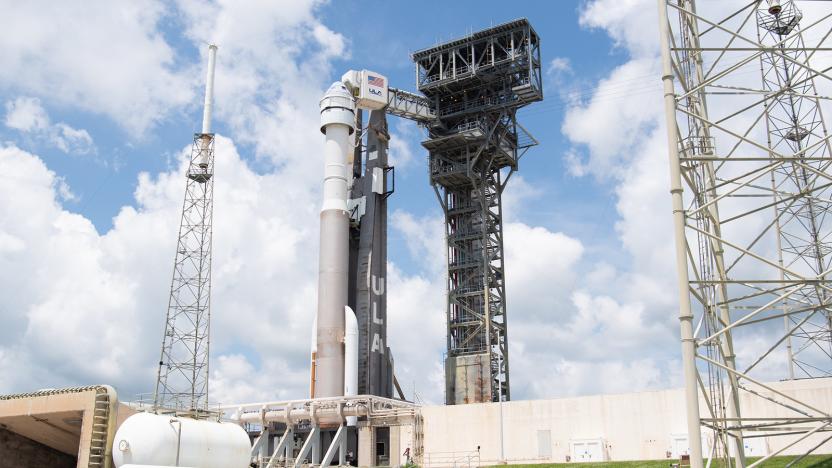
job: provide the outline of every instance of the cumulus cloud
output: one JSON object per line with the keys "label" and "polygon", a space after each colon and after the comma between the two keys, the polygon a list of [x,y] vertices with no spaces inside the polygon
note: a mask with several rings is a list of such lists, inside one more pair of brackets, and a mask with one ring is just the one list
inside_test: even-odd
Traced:
{"label": "cumulus cloud", "polygon": [[[149,1],[129,6],[102,3],[94,13],[60,7],[46,20],[36,7],[11,8],[21,27],[31,26],[19,36],[5,35],[3,41],[35,38],[26,44],[2,44],[12,52],[1,57],[0,88],[25,91],[30,96],[9,103],[5,123],[22,133],[49,132],[57,146],[83,140],[84,134],[64,123],[52,124],[41,100],[106,115],[127,130],[143,133],[191,102],[204,74],[177,56],[179,52],[165,40],[160,21],[176,13],[195,47],[208,40],[219,44],[216,116],[230,126],[237,141],[252,145],[259,157],[274,164],[264,172],[253,170],[238,153],[234,141],[217,136],[213,274],[212,399],[224,400],[299,397],[307,394],[308,349],[316,286],[318,197],[322,165],[316,104],[329,74],[329,59],[347,54],[347,39],[323,26],[313,13],[322,2],[182,2],[169,6]],[[0,186],[0,283],[16,293],[0,297],[0,313],[11,325],[0,332],[0,359],[1,391],[105,381],[117,385],[127,398],[152,388],[168,292],[189,148],[176,152],[173,168],[158,174],[139,173],[133,203],[121,208],[108,231],[99,234],[87,218],[64,208],[61,202],[73,196],[70,187],[37,156],[7,143],[0,151],[0,165],[11,174]],[[66,44],[64,31],[81,29],[73,45]],[[21,80],[15,71],[26,70],[33,79]],[[45,58],[35,66],[25,66],[34,56]]]}
{"label": "cumulus cloud", "polygon": [[[0,150],[0,167],[19,176],[0,186],[1,282],[16,294],[2,299],[2,307],[13,314],[9,319],[15,325],[4,330],[1,342],[4,355],[24,355],[32,372],[6,373],[2,385],[8,389],[20,387],[32,375],[48,371],[53,382],[109,381],[133,392],[150,389],[154,373],[152,364],[160,342],[179,214],[184,188],[183,170],[187,159],[184,151],[176,168],[159,176],[141,175],[136,192],[136,207],[124,207],[114,220],[113,229],[100,235],[86,218],[60,207],[59,179],[36,156],[8,145]],[[306,365],[314,283],[314,264],[306,253],[313,252],[316,204],[299,200],[287,204],[281,187],[292,185],[279,174],[256,174],[241,160],[231,140],[217,138],[217,173],[214,235],[213,346],[215,359],[228,363],[215,368],[213,378],[221,383],[218,397],[241,395],[226,383],[240,372],[239,349],[248,349],[282,358],[260,370],[277,369],[281,372],[266,372],[272,385],[257,386],[261,397],[302,391],[304,379],[291,377]],[[273,294],[274,287],[294,294]],[[294,219],[310,219],[306,224]],[[28,196],[16,200],[22,192]]]}
{"label": "cumulus cloud", "polygon": [[314,185],[319,173],[321,161],[314,157],[298,157],[305,154],[314,154],[321,146],[318,102],[323,91],[331,84],[332,59],[348,57],[348,41],[341,34],[327,28],[316,16],[316,9],[324,3],[319,0],[242,2],[223,0],[209,3],[193,0],[181,0],[176,3],[186,19],[186,36],[195,42],[210,41],[219,44],[217,72],[222,78],[217,80],[215,94],[217,103],[215,115],[229,125],[237,142],[253,146],[257,157]]}
{"label": "cumulus cloud", "polygon": [[6,110],[5,125],[9,128],[22,132],[61,150],[65,153],[80,154],[87,154],[96,152],[96,148],[92,138],[86,130],[74,128],[63,122],[53,124],[48,114],[38,98],[21,96],[5,104]]}
{"label": "cumulus cloud", "polygon": [[[58,25],[86,24],[75,45],[57,44],[63,37],[35,20],[36,7],[7,8],[19,21],[0,43],[10,54],[0,57],[0,88],[108,116],[127,130],[141,134],[192,103],[203,76],[197,65],[176,60],[177,50],[166,41],[159,22],[176,10],[191,46],[205,41],[219,44],[216,115],[235,139],[217,136],[211,398],[225,402],[303,397],[307,394],[309,340],[316,286],[320,160],[317,100],[333,73],[332,62],[349,54],[350,39],[326,27],[315,14],[321,1],[252,2],[180,0],[173,7],[150,1],[128,6],[103,2],[95,14],[59,9]],[[572,143],[568,164],[574,176],[594,176],[616,196],[618,246],[628,254],[626,265],[607,263],[592,256],[596,240],[529,224],[519,207],[542,193],[515,175],[505,194],[505,235],[510,347],[514,399],[633,390],[678,384],[675,289],[666,176],[655,50],[655,4],[648,2],[599,0],[585,4],[581,16],[583,26],[604,29],[632,58],[601,80],[590,98],[571,102],[562,130]],[[61,205],[73,192],[38,156],[8,144],[0,148],[0,170],[7,176],[0,185],[0,283],[12,293],[0,298],[0,313],[7,326],[0,330],[0,376],[0,392],[99,381],[116,384],[127,395],[152,388],[181,206],[187,150],[177,152],[174,166],[161,173],[139,175],[132,204],[119,210],[110,231],[99,233],[89,220]],[[389,266],[389,333],[400,381],[409,397],[413,387],[424,401],[442,402],[443,384],[442,355],[445,350],[445,251],[443,221],[437,206],[435,214],[421,217],[400,209],[390,215],[391,231],[402,237],[414,267],[404,269],[405,259],[392,259]],[[6,125],[21,132],[38,132],[55,127],[38,99],[20,98],[7,105]],[[418,162],[419,152],[411,148],[410,126],[394,126],[390,155],[401,168]],[[26,69],[35,56],[46,58],[31,69],[31,80],[18,80],[12,71]],[[570,63],[559,57],[549,64],[550,73],[569,73]],[[238,146],[253,149],[259,170],[239,153]],[[74,62],[66,58],[77,47],[80,51]],[[58,135],[78,138],[69,128]]]}
{"label": "cumulus cloud", "polygon": [[148,128],[161,121],[178,108],[193,101],[197,75],[183,73],[174,63],[174,49],[166,42],[159,25],[168,10],[162,2],[151,0],[122,3],[98,0],[84,3],[62,2],[51,4],[47,10],[40,2],[0,2],[4,13],[5,32],[0,39],[0,48],[5,51],[0,58],[0,88],[43,97],[60,104],[110,117],[135,137],[142,135]]}

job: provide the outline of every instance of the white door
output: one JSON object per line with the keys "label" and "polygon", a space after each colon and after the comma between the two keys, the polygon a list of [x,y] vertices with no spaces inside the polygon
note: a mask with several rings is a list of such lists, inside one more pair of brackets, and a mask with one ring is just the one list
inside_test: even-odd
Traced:
{"label": "white door", "polygon": [[685,436],[671,436],[671,458],[678,459],[682,455],[688,455],[690,451],[689,446],[688,438],[685,434]]}
{"label": "white door", "polygon": [[551,460],[552,454],[551,434],[550,430],[538,430],[537,433],[538,453],[538,457],[543,460]]}
{"label": "white door", "polygon": [[604,461],[603,452],[603,444],[602,440],[587,440],[583,441],[575,441],[571,442],[572,460],[576,462],[593,462]]}

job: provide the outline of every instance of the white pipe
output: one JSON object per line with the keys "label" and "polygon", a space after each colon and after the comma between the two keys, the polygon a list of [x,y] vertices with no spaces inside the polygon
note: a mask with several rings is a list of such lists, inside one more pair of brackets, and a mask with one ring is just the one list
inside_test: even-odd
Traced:
{"label": "white pipe", "polygon": [[679,308],[679,314],[687,423],[691,468],[703,468],[702,442],[697,382],[696,355],[696,345],[693,333],[693,314],[689,292],[689,281],[687,259],[684,205],[680,163],[678,149],[675,90],[673,79],[672,61],[670,54],[670,31],[665,0],[657,0],[659,12],[659,25],[661,52],[663,71],[662,78],[664,89],[664,100],[668,146],[670,176],[673,214]]}
{"label": "white pipe", "polygon": [[342,396],[344,391],[344,354],[345,320],[344,309],[347,304],[348,268],[349,215],[347,211],[347,161],[351,150],[350,137],[355,125],[355,99],[343,83],[335,82],[320,101],[321,117],[321,130],[326,137],[324,150],[325,164],[322,209],[320,215],[319,281],[318,288],[316,372],[314,378],[314,398]]}
{"label": "white pipe", "polygon": [[[345,354],[345,367],[344,372],[345,376],[344,385],[344,396],[356,396],[358,388],[358,327],[356,315],[348,305],[344,310],[345,314],[345,338],[344,342]],[[353,416],[347,416],[347,426],[355,426],[357,422],[357,417]]]}
{"label": "white pipe", "polygon": [[[285,423],[290,420],[295,421],[310,419],[312,416],[312,411],[308,408],[296,408],[287,413],[286,409],[275,409],[263,412],[251,412],[235,415],[232,420],[239,423],[259,424],[263,422],[278,422]],[[341,416],[345,416],[347,420],[361,416],[366,416],[370,413],[366,406],[361,405],[359,406],[349,406],[341,408],[335,407],[315,408],[314,413],[315,418],[322,422],[341,422]]]}
{"label": "white pipe", "polygon": [[[365,404],[369,402],[381,403],[393,407],[416,407],[417,405],[400,400],[372,395],[357,395],[359,396],[345,397],[315,398],[314,402],[321,406],[325,406],[330,405],[335,406],[342,403],[349,405],[352,404]],[[313,403],[313,399],[307,399],[305,400],[290,400],[259,402],[238,403],[219,405],[219,409],[223,411],[261,410],[265,409],[284,408],[288,406],[293,406],[309,404]]]}
{"label": "white pipe", "polygon": [[217,45],[209,45],[208,56],[208,67],[204,100],[203,118],[201,136],[199,137],[200,151],[198,166],[204,169],[208,167],[209,161],[210,144],[213,138],[211,134],[211,121],[213,102],[213,93]]}
{"label": "white pipe", "polygon": [[215,70],[216,54],[218,48],[216,45],[210,44],[208,52],[208,66],[204,102],[204,107],[202,127],[202,133],[205,134],[211,133],[211,122],[213,102],[213,95]]}

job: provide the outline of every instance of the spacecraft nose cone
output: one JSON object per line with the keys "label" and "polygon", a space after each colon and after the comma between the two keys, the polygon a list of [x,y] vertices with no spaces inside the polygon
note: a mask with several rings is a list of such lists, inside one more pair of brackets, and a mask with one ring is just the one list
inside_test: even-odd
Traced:
{"label": "spacecraft nose cone", "polygon": [[321,132],[326,134],[325,127],[331,124],[342,124],[349,127],[349,133],[352,134],[355,126],[355,118],[354,114],[355,106],[355,100],[351,93],[344,83],[340,82],[335,82],[330,87],[320,101],[321,121]]}
{"label": "spacecraft nose cone", "polygon": [[352,99],[352,95],[344,83],[340,82],[334,82],[327,91],[324,96],[325,98],[332,97],[346,97]]}

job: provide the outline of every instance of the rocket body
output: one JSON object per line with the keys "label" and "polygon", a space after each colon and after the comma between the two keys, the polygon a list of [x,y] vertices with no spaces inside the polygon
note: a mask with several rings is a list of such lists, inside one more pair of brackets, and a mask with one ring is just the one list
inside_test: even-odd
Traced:
{"label": "rocket body", "polygon": [[321,100],[321,130],[325,135],[325,162],[323,192],[323,204],[320,216],[320,240],[319,263],[318,304],[316,319],[316,344],[313,398],[344,396],[345,370],[345,309],[348,299],[349,230],[350,217],[347,209],[348,155],[352,150],[350,143],[355,123],[355,105],[353,97],[342,83],[336,81]]}

